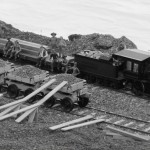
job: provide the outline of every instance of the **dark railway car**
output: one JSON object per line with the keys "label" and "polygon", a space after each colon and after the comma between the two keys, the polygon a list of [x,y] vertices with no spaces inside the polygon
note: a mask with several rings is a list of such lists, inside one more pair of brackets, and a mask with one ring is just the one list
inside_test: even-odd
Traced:
{"label": "dark railway car", "polygon": [[117,60],[123,62],[124,65],[123,68],[119,71],[123,72],[124,77],[126,81],[125,84],[125,86],[130,86],[130,88],[136,95],[149,94],[150,92],[150,53],[148,52],[135,49],[125,49],[127,50],[123,50],[115,54],[113,54],[113,57]]}
{"label": "dark railway car", "polygon": [[150,94],[150,53],[145,51],[143,51],[136,49],[126,49],[113,54],[111,59],[107,60],[92,58],[85,55],[82,54],[84,53],[79,53],[75,55],[75,61],[76,61],[81,72],[81,74],[84,78],[93,79],[93,78],[99,81],[105,85],[109,86],[111,85],[118,88],[122,88],[125,87],[130,89],[134,93],[137,95]]}
{"label": "dark railway car", "polygon": [[124,80],[123,76],[120,74],[118,66],[113,65],[113,61],[111,59],[107,60],[101,59],[97,59],[85,56],[79,53],[77,54],[75,54],[75,60],[77,63],[79,69],[81,73],[81,77],[88,79],[86,80],[94,81],[92,80],[100,82],[105,85],[110,86],[115,86],[113,87],[118,88],[123,85],[122,84]]}

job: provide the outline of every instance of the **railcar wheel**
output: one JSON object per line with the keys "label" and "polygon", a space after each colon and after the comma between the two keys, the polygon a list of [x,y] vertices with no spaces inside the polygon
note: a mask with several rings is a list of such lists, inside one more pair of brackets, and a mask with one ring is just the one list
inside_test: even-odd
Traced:
{"label": "railcar wheel", "polygon": [[19,89],[18,88],[15,84],[12,84],[8,86],[7,90],[7,94],[12,98],[16,98],[17,97],[19,93]]}
{"label": "railcar wheel", "polygon": [[[34,91],[32,88],[29,88],[25,90],[24,95],[25,97],[30,94]],[[29,103],[33,103],[35,100],[35,96],[31,97],[27,102]]]}
{"label": "railcar wheel", "polygon": [[2,92],[2,93],[7,91],[8,85],[6,82],[5,84],[1,84],[0,87],[0,92]]}
{"label": "railcar wheel", "polygon": [[43,92],[39,92],[36,96],[35,94],[35,100],[39,100],[43,98],[44,97],[44,93]]}
{"label": "railcar wheel", "polygon": [[62,106],[64,111],[67,112],[69,112],[73,110],[74,106],[74,105],[72,101],[69,97],[66,97],[62,99],[60,103],[61,103],[61,107]]}
{"label": "railcar wheel", "polygon": [[77,102],[80,108],[81,107],[82,108],[86,106],[89,102],[89,98],[88,97],[80,96],[79,99],[79,101]]}
{"label": "railcar wheel", "polygon": [[55,98],[57,97],[53,96],[49,98],[44,104],[45,107],[50,108],[55,104],[57,99]]}
{"label": "railcar wheel", "polygon": [[133,84],[132,91],[134,94],[139,96],[143,95],[144,91],[145,91],[145,87],[143,83],[139,81],[135,81]]}

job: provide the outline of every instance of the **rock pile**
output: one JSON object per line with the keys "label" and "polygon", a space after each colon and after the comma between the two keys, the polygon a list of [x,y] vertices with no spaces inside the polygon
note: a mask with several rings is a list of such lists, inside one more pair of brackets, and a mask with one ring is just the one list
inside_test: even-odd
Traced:
{"label": "rock pile", "polygon": [[[68,36],[68,40],[66,40],[67,46],[64,53],[67,55],[74,54],[81,51],[86,50],[84,49],[92,50],[96,51],[96,50],[100,51],[105,54],[111,56],[111,54],[125,47],[126,48],[137,48],[137,46],[130,40],[124,36],[121,36],[123,37],[117,39],[111,35],[107,34],[102,34],[95,33],[87,35],[73,34]],[[24,40],[37,43],[40,44],[49,45],[49,43],[50,37],[48,37],[37,34],[30,32],[23,32],[15,28],[10,24],[8,24],[2,21],[0,21],[0,37],[2,38],[6,38],[9,36],[23,40]]]}
{"label": "rock pile", "polygon": [[80,36],[82,37],[74,40],[75,41],[70,41],[68,48],[70,52],[71,53],[76,54],[74,53],[80,52],[86,49],[91,50],[97,51],[96,50],[100,51],[104,53],[107,53],[111,55],[111,54],[116,52],[120,50],[121,47],[130,48],[134,48],[136,49],[137,47],[133,42],[124,36],[123,36],[120,38],[115,38],[111,35],[105,34],[107,35],[95,33],[94,34],[84,35]]}

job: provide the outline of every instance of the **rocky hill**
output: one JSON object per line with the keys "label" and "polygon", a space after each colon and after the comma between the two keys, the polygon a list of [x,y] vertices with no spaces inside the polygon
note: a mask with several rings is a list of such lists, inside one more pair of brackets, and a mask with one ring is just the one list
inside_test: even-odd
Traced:
{"label": "rocky hill", "polygon": [[[93,50],[97,50],[110,55],[121,49],[123,48],[121,47],[130,48],[137,48],[137,46],[130,40],[124,36],[120,37],[121,38],[116,38],[111,35],[107,34],[106,35],[97,33],[92,33],[94,34],[84,35],[73,34],[67,37],[69,38],[67,40],[66,38],[67,46],[66,54],[74,54],[81,51],[86,49]],[[8,24],[2,21],[0,21],[0,37],[3,38],[7,38],[8,36],[19,39],[37,43],[47,45],[49,45],[49,41],[50,37],[42,36],[41,35],[30,32],[24,32],[17,29],[10,24]]]}

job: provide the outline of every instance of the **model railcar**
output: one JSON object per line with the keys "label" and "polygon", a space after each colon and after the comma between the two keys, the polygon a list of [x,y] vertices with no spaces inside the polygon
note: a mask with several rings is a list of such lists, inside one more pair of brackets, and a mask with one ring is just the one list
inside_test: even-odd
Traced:
{"label": "model railcar", "polygon": [[88,79],[93,80],[93,79],[106,85],[113,86],[116,88],[122,88],[126,86],[130,87],[130,88],[135,94],[140,95],[144,94],[145,93],[150,93],[150,53],[145,51],[143,51],[136,49],[126,49],[118,52],[112,55],[112,57],[106,60],[97,57],[89,56],[85,54],[81,53],[75,54],[75,61],[76,61],[81,72],[81,76],[84,78]]}

